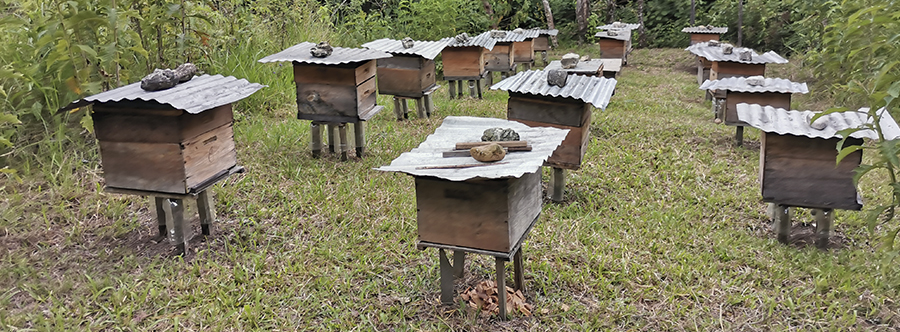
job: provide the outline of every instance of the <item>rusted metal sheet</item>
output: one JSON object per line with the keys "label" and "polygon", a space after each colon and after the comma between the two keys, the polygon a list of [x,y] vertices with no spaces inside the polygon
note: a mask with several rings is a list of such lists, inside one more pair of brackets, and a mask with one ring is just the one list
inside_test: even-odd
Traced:
{"label": "rusted metal sheet", "polygon": [[[490,118],[447,116],[443,123],[416,148],[401,155],[392,161],[390,165],[376,168],[377,171],[400,172],[416,176],[430,176],[453,181],[464,181],[472,179],[488,179],[519,178],[528,173],[537,172],[565,138],[570,130],[546,127],[533,128],[514,121]],[[443,158],[443,152],[453,150],[457,142],[480,142],[483,130],[494,127],[511,128],[519,134],[521,140],[527,141],[532,147],[531,151],[509,153],[502,161],[494,163],[481,163],[470,157],[461,157]],[[463,165],[484,165],[465,168],[437,169],[432,167]]]}
{"label": "rusted metal sheet", "polygon": [[[719,46],[709,46],[709,42],[700,42],[692,45],[684,50],[686,50],[709,61],[734,62],[750,64],[785,63],[789,61],[772,50],[763,54],[759,54],[752,49],[740,47],[733,47],[733,54],[724,54],[720,42]],[[751,51],[751,61],[740,60],[740,53],[746,51]]]}
{"label": "rusted metal sheet", "polygon": [[139,101],[154,102],[170,106],[194,114],[238,101],[251,95],[266,86],[230,76],[214,75],[203,75],[194,77],[190,80],[168,89],[156,91],[145,91],[140,86],[140,82],[137,82],[75,101],[60,110],[68,110],[89,105],[95,103],[101,103],[127,101]]}
{"label": "rusted metal sheet", "polygon": [[[611,39],[626,41],[631,39],[631,30],[619,30],[611,29],[608,30],[597,32],[594,36],[598,38]],[[613,30],[616,35],[609,35]]]}
{"label": "rusted metal sheet", "polygon": [[548,84],[546,71],[535,70],[521,72],[494,85],[489,89],[496,90],[501,90],[510,92],[536,95],[577,99],[601,109],[605,109],[614,93],[617,82],[615,79],[601,77],[587,76],[572,74],[568,75],[565,87],[560,87]]}
{"label": "rusted metal sheet", "polygon": [[[832,113],[821,117],[810,125],[810,120],[819,112],[790,110],[761,105],[741,103],[736,105],[739,120],[745,122],[749,125],[765,132],[826,139],[841,137],[838,132],[845,129],[856,128],[861,128],[873,121],[868,115],[869,108],[862,108],[856,111],[849,111]],[[881,109],[877,112],[881,116],[880,123],[886,140],[890,140],[900,138],[900,127],[885,109]],[[878,139],[877,133],[869,129],[853,132],[849,137],[860,138]]]}
{"label": "rusted metal sheet", "polygon": [[740,77],[732,77],[716,80],[706,80],[700,87],[701,90],[722,90],[740,92],[754,92],[761,93],[768,92],[791,93],[799,93],[803,94],[810,93],[806,83],[797,83],[786,79],[776,78],[764,78],[764,85],[751,85],[747,83],[747,77],[738,76]]}
{"label": "rusted metal sheet", "polygon": [[363,44],[362,47],[385,52],[392,54],[411,55],[417,55],[427,59],[432,60],[451,42],[452,38],[446,38],[436,41],[413,41],[413,47],[409,48],[404,48],[401,41],[387,38],[383,38]]}
{"label": "rusted metal sheet", "polygon": [[382,51],[360,48],[352,48],[334,47],[331,55],[324,58],[313,57],[309,50],[317,44],[309,42],[302,42],[275,54],[269,55],[257,61],[262,63],[281,62],[291,62],[311,64],[334,65],[352,63],[384,58],[391,58],[390,54]]}
{"label": "rusted metal sheet", "polygon": [[636,23],[630,23],[614,22],[614,23],[598,26],[597,29],[604,30],[614,29],[618,29],[635,30],[640,28],[642,24]]}
{"label": "rusted metal sheet", "polygon": [[491,38],[489,32],[485,32],[476,36],[468,38],[469,40],[462,42],[457,41],[454,37],[450,37],[451,39],[450,43],[445,47],[466,47],[479,46],[489,50],[492,50],[497,41],[493,38]]}
{"label": "rusted metal sheet", "polygon": [[729,28],[724,27],[700,26],[694,27],[686,27],[682,29],[682,32],[696,34],[723,34],[727,32]]}

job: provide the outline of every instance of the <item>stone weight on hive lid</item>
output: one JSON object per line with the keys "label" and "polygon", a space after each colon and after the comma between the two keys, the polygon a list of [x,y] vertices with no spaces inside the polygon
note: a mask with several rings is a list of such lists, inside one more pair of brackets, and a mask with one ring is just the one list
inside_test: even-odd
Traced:
{"label": "stone weight on hive lid", "polygon": [[793,93],[805,94],[809,92],[806,83],[796,83],[785,79],[775,78],[765,78],[761,76],[751,77],[733,77],[716,80],[709,80],[700,85],[701,90],[715,91],[713,95],[713,106],[716,122],[723,122],[727,125],[736,127],[735,144],[741,147],[743,140],[743,128],[747,123],[738,120],[736,107],[738,103],[756,104],[778,108],[791,109],[791,97]]}
{"label": "stone weight on hive lid", "polygon": [[260,59],[260,63],[283,62],[293,63],[294,79],[297,89],[298,119],[311,121],[311,147],[313,157],[320,157],[322,148],[321,125],[327,126],[327,132],[329,151],[333,153],[340,149],[341,160],[347,160],[349,144],[345,126],[349,123],[354,124],[354,133],[357,157],[363,157],[365,149],[365,138],[363,122],[371,118],[384,108],[376,104],[376,60],[392,57],[389,53],[368,49],[333,47],[331,54],[324,57],[318,57],[311,54],[311,50],[319,45],[309,42],[302,42],[280,52]]}
{"label": "stone weight on hive lid", "polygon": [[579,169],[590,140],[591,108],[595,107],[605,109],[614,93],[617,80],[601,77],[570,74],[565,77],[565,85],[561,87],[548,83],[548,71],[525,71],[493,85],[490,89],[508,91],[509,95],[507,118],[532,127],[555,127],[569,130],[567,137],[545,164],[553,168],[551,199],[556,202],[562,202],[565,186],[564,169],[575,170]]}
{"label": "stone weight on hive lid", "polygon": [[432,114],[434,106],[431,94],[440,87],[436,83],[436,75],[434,58],[451,42],[452,38],[447,38],[437,41],[395,40],[384,38],[361,45],[366,48],[390,53],[394,57],[377,60],[378,92],[383,95],[393,95],[394,109],[397,120],[403,120],[408,118],[408,109],[407,100],[411,99],[416,102],[418,118],[427,118]]}
{"label": "stone weight on hive lid", "polygon": [[485,61],[485,53],[492,50],[497,42],[490,35],[488,31],[472,38],[464,33],[455,36],[441,53],[442,57],[443,79],[449,81],[449,93],[450,99],[463,97],[464,93],[463,82],[468,81],[468,88],[471,98],[482,98],[482,79],[486,76]]}
{"label": "stone weight on hive lid", "polygon": [[95,134],[99,144],[106,192],[152,196],[156,207],[160,236],[167,236],[182,254],[192,235],[190,225],[184,222],[183,200],[196,197],[199,207],[202,234],[209,235],[215,218],[214,205],[208,188],[229,175],[244,170],[237,163],[232,124],[233,120],[232,103],[249,96],[265,86],[241,79],[216,75],[202,75],[168,89],[150,92],[143,90],[138,82],[78,100],[62,109],[66,110],[92,105]]}
{"label": "stone weight on hive lid", "polygon": [[765,76],[765,68],[767,63],[783,64],[789,61],[773,51],[760,54],[750,48],[735,47],[728,44],[712,41],[696,43],[685,49],[698,57],[698,85],[707,80],[714,80],[734,77]]}
{"label": "stone weight on hive lid", "polygon": [[721,40],[721,35],[727,33],[728,29],[727,27],[716,27],[709,25],[704,26],[688,27],[682,28],[682,32],[690,34],[690,45],[703,42],[707,42],[711,40]]}
{"label": "stone weight on hive lid", "polygon": [[[524,290],[522,247],[524,239],[536,222],[541,212],[541,166],[565,138],[569,130],[545,127],[532,128],[517,122],[498,119],[450,116],[416,148],[399,156],[388,165],[377,169],[382,171],[401,172],[415,177],[417,213],[418,249],[438,248],[441,276],[441,302],[453,303],[454,278],[461,277],[464,272],[465,252],[495,256],[496,262],[498,293],[501,316],[506,315],[505,261],[514,260],[515,288]],[[509,152],[502,161],[490,163],[479,162],[466,154],[458,154],[455,149],[481,143],[481,137],[486,128],[511,128],[519,134],[520,140],[527,142],[527,149]],[[454,250],[452,266],[444,250]]]}
{"label": "stone weight on hive lid", "polygon": [[[741,103],[736,105],[738,119],[762,131],[760,153],[760,177],[762,200],[773,208],[774,229],[780,242],[789,244],[791,223],[790,207],[799,207],[815,209],[817,247],[827,248],[834,217],[834,209],[861,210],[862,202],[853,180],[854,169],[860,165],[862,158],[862,149],[847,155],[836,167],[837,145],[841,140],[840,130],[859,128],[872,121],[868,116],[868,109],[827,114],[810,123],[816,113],[809,111],[797,111],[752,104]],[[882,109],[878,112],[885,139],[900,139],[900,128],[888,112]],[[877,139],[877,134],[871,130],[861,130],[849,135],[842,147],[864,144],[863,138]]]}
{"label": "stone weight on hive lid", "polygon": [[[586,76],[605,76],[606,70],[604,67],[606,58],[605,60],[598,59],[592,59],[584,61],[578,61],[574,68],[563,68],[560,60],[551,61],[542,71],[560,70],[564,71],[568,74],[576,74]],[[614,78],[614,76],[610,78]]]}

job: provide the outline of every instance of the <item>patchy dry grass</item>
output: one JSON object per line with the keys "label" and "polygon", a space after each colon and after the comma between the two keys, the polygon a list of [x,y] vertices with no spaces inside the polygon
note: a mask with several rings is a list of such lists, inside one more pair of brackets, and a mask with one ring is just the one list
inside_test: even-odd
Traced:
{"label": "patchy dry grass", "polygon": [[[235,125],[239,159],[249,170],[214,187],[219,219],[214,236],[192,240],[193,250],[184,257],[173,257],[168,243],[158,243],[147,198],[102,193],[96,151],[89,150],[83,162],[71,162],[75,176],[61,185],[51,185],[38,175],[25,176],[23,183],[5,180],[0,210],[0,330],[217,330],[407,330],[412,331],[529,330],[759,331],[778,330],[895,330],[900,327],[898,296],[900,277],[894,255],[877,251],[856,212],[838,212],[833,250],[822,252],[800,241],[789,247],[776,242],[765,217],[757,182],[759,134],[750,129],[743,148],[732,145],[733,128],[711,123],[712,115],[696,84],[690,56],[681,50],[637,50],[620,76],[618,90],[608,110],[594,112],[591,143],[582,170],[567,173],[567,200],[562,204],[548,203],[525,245],[527,298],[535,307],[535,316],[502,321],[457,306],[440,305],[437,252],[416,250],[414,186],[411,177],[372,170],[416,146],[448,115],[505,116],[505,93],[488,91],[484,100],[448,101],[445,87],[438,91],[436,118],[393,122],[390,108],[368,124],[369,157],[342,162],[333,157],[313,161],[308,154],[308,122],[295,120],[292,110],[258,112],[238,108]],[[458,291],[492,277],[493,259],[472,257]],[[872,183],[863,183],[862,194],[869,200],[880,198]],[[797,232],[810,229],[811,216],[797,216]],[[392,107],[387,97],[379,97],[380,104]]]}

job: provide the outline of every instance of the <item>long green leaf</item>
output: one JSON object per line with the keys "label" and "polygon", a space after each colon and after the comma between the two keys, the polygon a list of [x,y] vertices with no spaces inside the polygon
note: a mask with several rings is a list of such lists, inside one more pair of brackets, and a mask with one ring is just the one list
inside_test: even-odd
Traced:
{"label": "long green leaf", "polygon": [[853,153],[862,149],[863,149],[863,146],[859,145],[853,145],[851,146],[845,147],[840,150],[838,156],[837,154],[836,162],[836,166],[847,156]]}

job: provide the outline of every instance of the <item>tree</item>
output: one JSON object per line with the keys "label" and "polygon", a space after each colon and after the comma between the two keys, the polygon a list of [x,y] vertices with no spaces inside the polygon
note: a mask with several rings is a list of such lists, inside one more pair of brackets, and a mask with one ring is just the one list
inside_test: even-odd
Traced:
{"label": "tree", "polygon": [[[555,29],[554,19],[550,5],[548,0],[542,0],[544,10],[548,27],[548,29]],[[551,36],[552,46],[557,47],[558,45],[556,36]]]}
{"label": "tree", "polygon": [[585,42],[587,32],[588,18],[590,14],[590,4],[589,0],[576,0],[576,11],[577,33],[578,42],[581,43]]}

